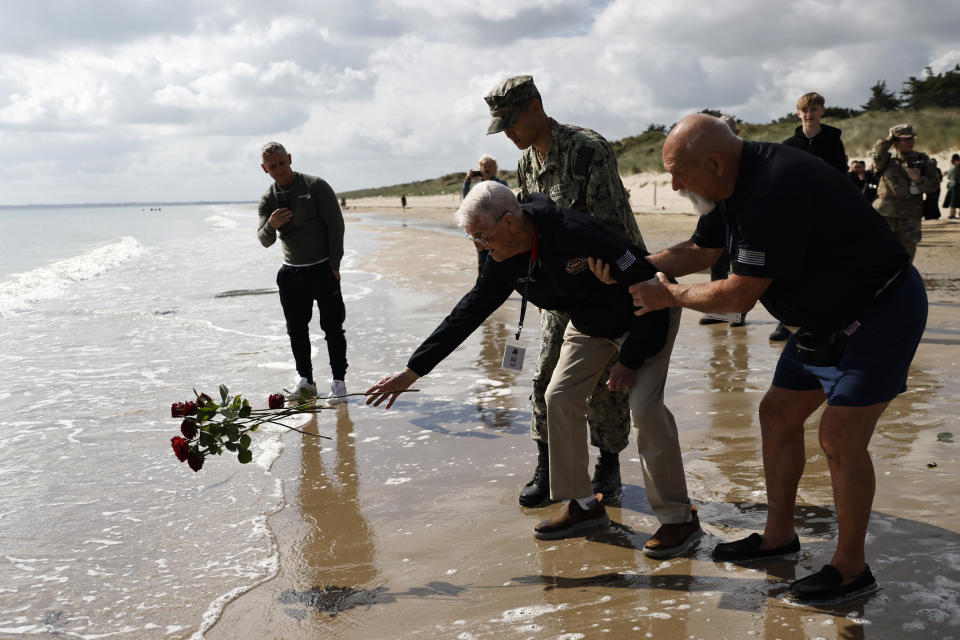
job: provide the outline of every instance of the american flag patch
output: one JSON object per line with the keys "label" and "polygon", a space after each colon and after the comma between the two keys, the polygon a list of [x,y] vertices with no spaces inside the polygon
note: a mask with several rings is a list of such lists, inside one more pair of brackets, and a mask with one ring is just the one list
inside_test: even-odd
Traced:
{"label": "american flag patch", "polygon": [[743,264],[747,264],[757,266],[765,266],[765,252],[748,250],[740,248],[737,253],[737,261]]}
{"label": "american flag patch", "polygon": [[625,272],[628,268],[636,262],[636,257],[628,250],[625,254],[618,259],[616,263],[617,266],[621,272]]}

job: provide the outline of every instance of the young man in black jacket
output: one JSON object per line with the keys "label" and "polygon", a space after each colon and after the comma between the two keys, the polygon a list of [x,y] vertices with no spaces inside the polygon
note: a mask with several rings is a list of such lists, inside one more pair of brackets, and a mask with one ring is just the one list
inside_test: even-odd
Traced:
{"label": "young man in black jacket", "polygon": [[[399,394],[442,361],[515,291],[537,307],[571,314],[571,323],[565,331],[560,357],[546,392],[551,499],[568,500],[558,516],[537,524],[534,535],[541,540],[573,537],[610,523],[600,494],[594,495],[588,470],[586,402],[611,359],[618,354],[618,362],[611,367],[607,385],[612,391],[629,390],[631,414],[649,501],[662,525],[643,547],[646,555],[659,558],[675,556],[689,549],[702,535],[697,515],[688,498],[675,420],[663,402],[665,380],[680,317],[678,308],[636,317],[627,286],[651,278],[656,271],[645,259],[646,252],[600,222],[583,213],[559,208],[544,195],[534,194],[522,206],[508,187],[487,180],[474,187],[460,206],[458,217],[469,238],[490,253],[474,286],[410,358],[406,369],[371,386],[367,403],[378,405],[389,397],[388,409]],[[613,287],[594,278],[588,266],[588,258],[599,258],[612,266]]]}
{"label": "young man in black jacket", "polygon": [[[841,138],[841,129],[820,123],[820,121],[825,112],[825,98],[817,92],[808,92],[797,101],[797,113],[801,120],[801,125],[797,127],[793,136],[783,141],[783,144],[804,150],[820,158],[843,174],[847,174],[847,163],[845,151]],[[774,341],[786,341],[789,337],[791,332],[780,322],[769,338]]]}

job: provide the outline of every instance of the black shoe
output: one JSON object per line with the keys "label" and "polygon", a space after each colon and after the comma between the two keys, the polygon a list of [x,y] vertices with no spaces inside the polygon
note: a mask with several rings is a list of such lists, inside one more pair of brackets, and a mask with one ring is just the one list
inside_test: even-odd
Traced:
{"label": "black shoe", "polygon": [[760,534],[754,533],[746,538],[727,543],[720,543],[714,549],[711,555],[713,560],[719,562],[741,562],[760,559],[777,557],[798,552],[800,548],[799,538],[795,536],[792,541],[779,547],[768,549],[761,549],[764,540]]}
{"label": "black shoe", "polygon": [[843,584],[843,578],[839,571],[831,565],[827,564],[818,572],[792,583],[789,588],[789,594],[799,603],[814,605],[829,605],[841,603],[873,593],[878,590],[878,585],[868,565],[858,577],[848,584]]}
{"label": "black shoe", "polygon": [[745,326],[745,313],[741,313],[736,321],[730,323],[730,327],[740,327]]}
{"label": "black shoe", "polygon": [[783,323],[779,323],[775,330],[769,335],[769,340],[774,341],[783,341],[788,340],[791,334],[789,330],[785,327]]}
{"label": "black shoe", "polygon": [[726,321],[705,315],[698,320],[699,325],[707,325],[721,323]]}
{"label": "black shoe", "polygon": [[596,464],[594,475],[591,481],[593,492],[602,494],[604,505],[619,504],[622,499],[622,485],[618,453],[607,452],[601,451]]}
{"label": "black shoe", "polygon": [[538,448],[538,462],[532,478],[523,488],[519,497],[519,505],[527,507],[538,507],[545,506],[555,501],[550,499],[548,444],[541,442],[537,442]]}

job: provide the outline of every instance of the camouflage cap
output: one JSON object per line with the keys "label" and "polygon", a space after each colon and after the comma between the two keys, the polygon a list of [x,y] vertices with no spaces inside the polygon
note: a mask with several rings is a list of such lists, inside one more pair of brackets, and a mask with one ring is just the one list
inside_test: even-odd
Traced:
{"label": "camouflage cap", "polygon": [[484,97],[493,118],[487,132],[489,134],[501,132],[513,123],[524,106],[532,99],[540,99],[540,95],[533,81],[532,76],[526,75],[509,77],[501,82]]}
{"label": "camouflage cap", "polygon": [[916,138],[916,135],[911,123],[903,123],[902,124],[898,124],[891,127],[891,132],[894,137],[899,138]]}

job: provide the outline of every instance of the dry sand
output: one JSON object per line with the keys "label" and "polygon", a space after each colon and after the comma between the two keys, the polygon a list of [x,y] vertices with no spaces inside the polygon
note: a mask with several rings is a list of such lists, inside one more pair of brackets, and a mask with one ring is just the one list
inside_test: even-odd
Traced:
{"label": "dry sand", "polygon": [[[756,407],[770,379],[781,346],[767,341],[774,320],[760,308],[750,313],[745,328],[697,325],[698,314],[685,311],[667,385],[667,402],[677,416],[691,497],[699,506],[706,537],[688,556],[660,562],[644,557],[639,550],[657,524],[647,504],[633,442],[622,455],[625,496],[622,507],[609,509],[614,525],[607,531],[575,540],[543,542],[533,539],[532,526],[560,508],[524,509],[515,502],[535,463],[535,449],[527,433],[530,365],[520,374],[498,368],[506,324],[514,323],[520,302],[513,297],[462,348],[416,386],[423,391],[416,401],[404,398],[388,413],[353,403],[317,429],[335,436],[335,444],[294,436],[272,471],[285,480],[286,507],[269,519],[281,554],[277,576],[231,602],[206,638],[457,638],[764,638],[799,639],[960,638],[960,514],[956,507],[959,443],[938,442],[938,433],[955,431],[960,409],[960,301],[958,297],[960,226],[942,220],[926,224],[916,264],[927,280],[931,303],[928,327],[911,371],[909,391],[892,402],[870,444],[877,475],[877,496],[868,538],[868,559],[883,589],[865,601],[826,610],[792,606],[780,598],[789,580],[817,569],[829,559],[836,533],[828,471],[813,426],[807,429],[807,468],[799,490],[798,525],[803,548],[798,557],[745,568],[711,562],[708,551],[717,543],[761,528],[766,513]],[[387,203],[351,202],[347,222],[377,234],[379,249],[359,258],[365,268],[383,275],[408,304],[404,318],[417,320],[417,340],[425,336],[470,286],[476,266],[472,246],[451,233],[453,200],[412,198],[405,216]],[[688,237],[697,220],[691,215],[638,215],[648,246],[654,251]],[[383,356],[382,375],[403,367],[408,347]],[[354,381],[354,390],[375,380]]]}

